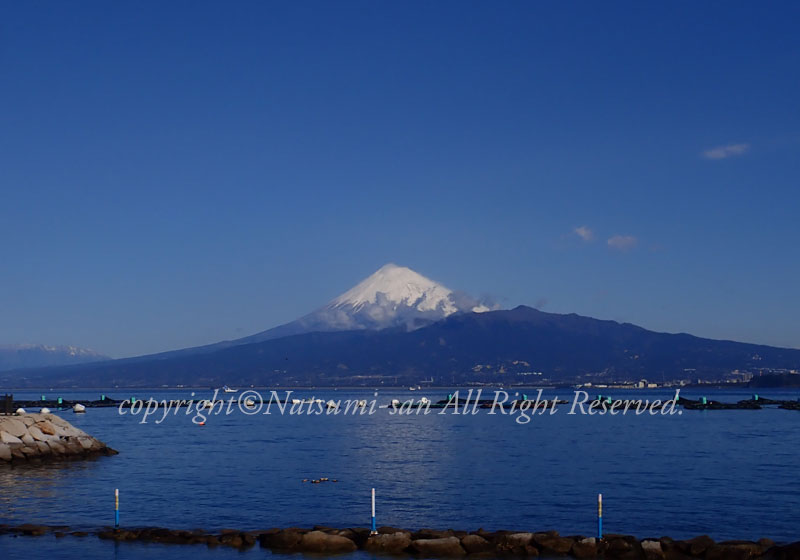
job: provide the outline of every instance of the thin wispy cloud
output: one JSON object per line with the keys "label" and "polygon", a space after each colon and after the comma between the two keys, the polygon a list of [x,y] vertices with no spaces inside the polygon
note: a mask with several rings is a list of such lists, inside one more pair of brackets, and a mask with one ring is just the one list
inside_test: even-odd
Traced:
{"label": "thin wispy cloud", "polygon": [[594,237],[594,233],[589,227],[585,226],[581,226],[574,229],[573,232],[585,242],[589,242],[593,241]]}
{"label": "thin wispy cloud", "polygon": [[749,151],[750,145],[746,143],[740,143],[738,144],[730,144],[728,145],[715,147],[704,151],[702,154],[704,158],[714,160],[719,160],[742,155]]}
{"label": "thin wispy cloud", "polygon": [[621,251],[627,251],[633,248],[638,244],[638,240],[635,236],[629,235],[614,235],[607,240],[607,244],[610,248]]}

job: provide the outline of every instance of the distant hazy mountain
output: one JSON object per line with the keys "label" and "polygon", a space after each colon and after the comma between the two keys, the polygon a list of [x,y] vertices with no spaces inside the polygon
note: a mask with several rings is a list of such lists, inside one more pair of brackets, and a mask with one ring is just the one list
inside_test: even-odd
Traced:
{"label": "distant hazy mountain", "polygon": [[579,316],[547,313],[523,306],[511,310],[476,313],[451,313],[440,321],[410,331],[402,324],[393,328],[306,333],[225,348],[207,353],[137,361],[115,361],[42,371],[15,372],[16,381],[30,385],[58,383],[64,385],[124,386],[191,385],[346,385],[413,384],[432,377],[437,384],[460,384],[478,381],[499,383],[580,381],[637,380],[665,381],[677,379],[718,378],[736,369],[761,368],[800,369],[800,350],[705,339],[685,334],[656,333],[637,326]]}
{"label": "distant hazy mountain", "polygon": [[24,345],[0,345],[0,371],[16,369],[68,365],[108,360],[111,359],[92,350],[68,346]]}

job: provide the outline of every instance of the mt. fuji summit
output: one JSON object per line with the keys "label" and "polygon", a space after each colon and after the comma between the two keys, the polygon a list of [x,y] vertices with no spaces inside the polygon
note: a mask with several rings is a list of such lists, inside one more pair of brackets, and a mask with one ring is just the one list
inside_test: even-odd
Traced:
{"label": "mt. fuji summit", "polygon": [[252,343],[305,332],[398,328],[413,330],[437,321],[459,312],[485,312],[491,309],[468,296],[456,292],[408,268],[389,263],[385,265],[351,289],[337,297],[321,308],[297,320],[236,341],[238,343]]}

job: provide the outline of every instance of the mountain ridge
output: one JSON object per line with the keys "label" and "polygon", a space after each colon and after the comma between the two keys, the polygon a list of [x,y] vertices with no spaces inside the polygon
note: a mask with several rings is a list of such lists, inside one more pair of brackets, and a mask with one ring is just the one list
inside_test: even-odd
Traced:
{"label": "mountain ridge", "polygon": [[240,385],[347,385],[414,384],[430,377],[443,384],[490,383],[510,384],[533,380],[559,383],[592,382],[647,379],[662,381],[681,379],[714,379],[729,375],[732,370],[754,367],[800,369],[800,350],[702,338],[684,333],[657,333],[632,324],[568,314],[547,313],[523,305],[510,310],[454,314],[427,326],[410,331],[400,327],[377,330],[311,332],[221,349],[215,352],[133,363],[111,362],[24,372],[25,383],[140,386],[171,385],[218,386],[224,383]]}
{"label": "mountain ridge", "polygon": [[195,354],[206,354],[227,348],[305,333],[368,329],[377,330],[401,326],[411,330],[430,324],[455,313],[490,311],[491,307],[464,293],[454,291],[408,268],[391,263],[387,263],[351,288],[315,310],[295,320],[243,337],[199,346],[119,359],[124,363],[155,359],[168,359]]}
{"label": "mountain ridge", "polygon": [[90,349],[67,345],[21,344],[1,344],[0,349],[0,371],[6,371],[23,368],[31,368],[83,363],[110,360],[109,357]]}

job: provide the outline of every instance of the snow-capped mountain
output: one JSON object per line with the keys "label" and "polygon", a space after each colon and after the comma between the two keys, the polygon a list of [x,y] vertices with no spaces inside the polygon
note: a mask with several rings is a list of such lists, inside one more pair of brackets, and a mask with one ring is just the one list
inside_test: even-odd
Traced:
{"label": "snow-capped mountain", "polygon": [[319,309],[293,322],[235,341],[237,343],[252,343],[305,332],[373,329],[377,330],[395,327],[401,327],[411,331],[459,312],[489,312],[489,307],[464,294],[458,293],[408,268],[389,263],[384,266],[352,288]]}
{"label": "snow-capped mountain", "polygon": [[0,371],[25,368],[54,366],[85,363],[106,360],[110,358],[92,350],[71,346],[56,346],[25,344],[18,345],[0,345]]}

